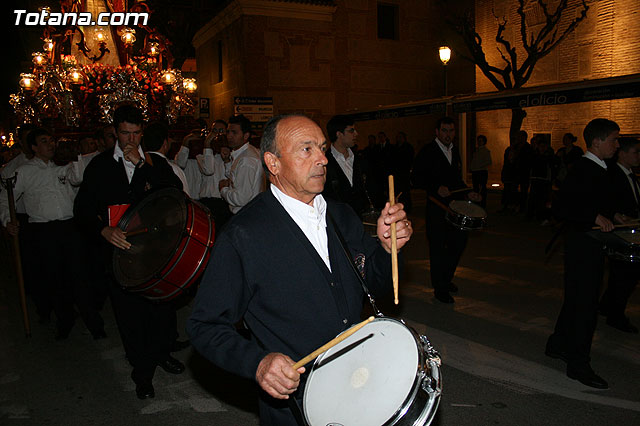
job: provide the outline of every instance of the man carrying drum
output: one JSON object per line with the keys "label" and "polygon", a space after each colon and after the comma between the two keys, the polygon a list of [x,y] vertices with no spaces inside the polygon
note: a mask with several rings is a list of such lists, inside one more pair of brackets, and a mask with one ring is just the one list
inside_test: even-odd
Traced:
{"label": "man carrying drum", "polygon": [[449,294],[459,289],[452,282],[458,263],[467,244],[467,232],[453,226],[445,220],[449,204],[452,200],[467,198],[471,201],[479,202],[483,199],[477,192],[470,192],[466,193],[457,191],[466,186],[462,178],[462,165],[458,149],[453,143],[455,136],[455,123],[450,117],[443,117],[437,121],[434,141],[426,145],[418,154],[414,163],[412,179],[413,185],[426,191],[427,195],[426,218],[426,231],[429,244],[431,279],[435,298],[444,303],[453,303],[455,299]]}
{"label": "man carrying drum", "polygon": [[[193,312],[186,325],[194,347],[218,366],[242,376],[255,379],[263,391],[260,397],[261,425],[293,426],[298,424],[293,413],[299,412],[300,380],[305,368],[292,369],[295,362],[360,321],[364,292],[350,264],[353,259],[365,260],[363,272],[369,289],[378,294],[391,290],[391,224],[396,223],[398,248],[404,246],[412,234],[412,229],[401,204],[386,205],[377,223],[378,242],[366,234],[357,215],[345,204],[325,200],[322,195],[326,177],[326,139],[316,123],[302,115],[276,116],[266,124],[261,143],[262,162],[271,182],[270,189],[261,193],[232,218],[217,240],[197,295]],[[243,319],[251,333],[251,340],[236,331],[235,324]],[[337,232],[341,234],[346,243],[350,259],[342,250]]]}
{"label": "man carrying drum", "polygon": [[[114,124],[117,134],[117,141],[114,147],[96,156],[85,169],[82,185],[75,200],[74,215],[81,226],[104,253],[105,267],[112,273],[110,263],[114,246],[123,250],[130,250],[132,245],[126,238],[126,234],[109,217],[119,206],[135,204],[153,190],[171,186],[182,189],[182,184],[166,160],[159,155],[144,153],[140,145],[143,128],[143,116],[141,111],[132,105],[119,106],[114,113]],[[114,280],[109,289],[114,312],[127,358],[133,369],[131,376],[136,385],[136,396],[141,399],[152,398],[156,394],[151,382],[157,365],[169,373],[178,374],[184,371],[184,365],[169,355],[175,336],[175,307],[171,304],[159,304],[124,290]]]}

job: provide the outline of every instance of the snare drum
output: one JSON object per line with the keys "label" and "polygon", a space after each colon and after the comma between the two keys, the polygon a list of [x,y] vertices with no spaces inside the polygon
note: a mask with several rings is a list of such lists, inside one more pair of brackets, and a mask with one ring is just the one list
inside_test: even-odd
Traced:
{"label": "snare drum", "polygon": [[126,251],[115,247],[113,257],[113,269],[115,278],[124,289],[137,293],[149,299],[159,301],[168,301],[180,295],[194,283],[204,270],[214,241],[214,224],[207,209],[189,198],[180,190],[173,188],[166,188],[154,192],[126,211],[118,223],[118,227],[131,235],[127,239],[133,246]]}
{"label": "snare drum", "polygon": [[608,256],[613,259],[633,263],[640,262],[640,229],[629,228],[625,229],[617,229],[611,232],[610,234],[612,238],[608,239],[605,243]]}
{"label": "snare drum", "polygon": [[384,317],[376,319],[321,355],[315,362],[306,383],[303,398],[303,409],[306,420],[310,426],[348,425],[408,425],[421,426],[430,424],[438,407],[442,386],[440,370],[440,358],[426,337],[420,335],[400,321]]}
{"label": "snare drum", "polygon": [[446,220],[453,226],[462,230],[475,230],[484,228],[486,225],[486,221],[487,215],[485,209],[470,201],[455,200],[450,202],[446,216]]}

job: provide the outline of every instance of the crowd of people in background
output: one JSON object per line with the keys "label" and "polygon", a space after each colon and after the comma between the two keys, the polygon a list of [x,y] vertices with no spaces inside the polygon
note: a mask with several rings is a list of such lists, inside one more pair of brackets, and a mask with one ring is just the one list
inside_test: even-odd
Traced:
{"label": "crowd of people in background", "polygon": [[[256,146],[250,121],[242,115],[199,124],[185,135],[171,130],[165,123],[155,122],[144,126],[138,110],[131,106],[119,107],[113,124],[80,135],[77,139],[55,138],[51,131],[31,125],[20,126],[16,146],[1,151],[3,180],[16,175],[15,193],[18,222],[10,221],[6,192],[0,193],[0,219],[7,232],[20,237],[26,287],[35,304],[40,323],[50,322],[52,312],[56,319],[56,340],[66,340],[79,314],[95,340],[107,337],[100,312],[109,296],[112,302],[139,399],[153,397],[152,375],[156,365],[178,375],[185,367],[168,353],[189,346],[178,338],[174,308],[159,309],[124,293],[114,283],[111,274],[101,261],[106,247],[128,248],[126,238],[118,227],[105,221],[104,207],[115,202],[130,203],[140,200],[151,187],[174,186],[207,207],[218,231],[259,194],[265,191],[269,171],[263,162],[265,153]],[[368,135],[365,147],[352,118],[338,114],[327,122],[326,179],[322,195],[329,199],[346,202],[364,222],[372,211],[377,218],[389,197],[387,177],[394,174],[396,198],[408,213],[413,209],[411,189],[424,189],[427,194],[426,220],[432,283],[437,301],[453,304],[452,294],[459,290],[452,280],[467,242],[467,232],[454,229],[445,223],[446,203],[457,198],[487,206],[489,168],[492,164],[491,141],[479,133],[469,163],[473,186],[454,198],[453,194],[465,189],[462,162],[455,140],[455,121],[445,117],[437,122],[434,139],[417,153],[404,131],[390,138],[384,131]],[[556,224],[552,210],[558,194],[576,185],[573,169],[595,150],[587,140],[588,155],[576,144],[578,138],[571,133],[564,134],[562,147],[554,152],[548,135],[536,134],[530,140],[527,131],[520,131],[503,153],[501,214],[517,214],[541,224]],[[623,312],[636,280],[635,272],[618,266],[613,282],[624,282],[624,291],[615,283],[602,304],[612,326],[628,332],[638,333]],[[582,350],[580,364],[574,364],[569,375],[595,387],[607,387],[606,382],[592,372]],[[629,169],[639,166],[637,139],[622,143],[617,163]],[[570,361],[575,351],[552,340],[548,355]],[[137,323],[137,311],[158,319],[150,331],[122,325]],[[625,211],[637,219],[640,196],[635,192],[635,205]],[[153,344],[140,344],[140,334],[157,336]],[[614,151],[597,157],[615,163]],[[78,258],[89,260],[74,270]],[[603,135],[590,136],[599,142]],[[555,337],[565,332],[558,327]]]}

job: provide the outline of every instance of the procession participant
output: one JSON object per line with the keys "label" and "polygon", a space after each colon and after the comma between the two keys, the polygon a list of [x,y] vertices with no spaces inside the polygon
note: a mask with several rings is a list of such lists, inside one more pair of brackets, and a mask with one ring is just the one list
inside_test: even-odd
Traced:
{"label": "procession participant", "polygon": [[[140,146],[143,123],[142,111],[131,105],[123,105],[116,110],[113,117],[118,139],[114,147],[96,156],[87,166],[82,184],[75,201],[74,211],[77,219],[87,234],[92,235],[96,244],[101,245],[107,270],[111,275],[110,263],[114,246],[123,250],[131,249],[131,244],[122,230],[110,222],[110,214],[117,205],[130,205],[143,199],[150,191],[165,187],[182,188],[181,183],[165,159],[155,154],[145,154]],[[110,290],[110,295],[120,334],[128,360],[133,368],[131,376],[136,385],[136,393],[139,399],[152,398],[156,395],[152,382],[156,366],[159,366],[169,373],[178,374],[184,371],[184,365],[168,354],[175,337],[175,307],[171,304],[155,303],[141,296],[122,289],[112,276]]]}
{"label": "procession participant", "polygon": [[[401,204],[386,205],[377,223],[378,241],[366,234],[358,217],[347,205],[322,198],[327,163],[325,137],[315,122],[302,115],[276,116],[266,124],[261,143],[262,161],[271,183],[270,189],[260,194],[229,222],[217,240],[198,292],[192,314],[187,323],[192,345],[209,360],[223,368],[244,377],[255,379],[263,391],[260,397],[261,425],[298,425],[287,403],[300,400],[300,377],[305,368],[293,369],[294,360],[300,359],[359,321],[363,305],[364,291],[349,263],[355,258],[364,260],[363,274],[370,291],[391,294],[391,248],[390,225],[397,222],[397,246],[402,248],[411,237],[412,229]],[[250,340],[240,334],[234,326],[243,319],[252,334]],[[351,258],[341,249],[337,232],[342,234]]]}
{"label": "procession participant", "polygon": [[612,158],[618,147],[619,126],[613,121],[606,119],[593,119],[585,128],[583,134],[587,148],[586,154],[574,163],[561,187],[558,199],[554,206],[554,212],[559,218],[564,220],[566,230],[564,256],[564,299],[553,333],[548,339],[545,352],[549,357],[561,359],[567,363],[566,373],[568,377],[579,381],[588,386],[600,389],[607,389],[609,384],[592,370],[590,363],[590,354],[592,341],[597,321],[598,299],[603,278],[605,257],[602,241],[594,237],[592,227],[599,226],[603,232],[611,232],[614,228],[613,222],[614,212],[609,196],[610,187],[605,159]]}

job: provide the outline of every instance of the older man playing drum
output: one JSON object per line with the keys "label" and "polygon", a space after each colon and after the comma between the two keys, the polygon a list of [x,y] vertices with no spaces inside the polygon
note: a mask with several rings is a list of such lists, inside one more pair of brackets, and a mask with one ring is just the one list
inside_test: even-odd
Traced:
{"label": "older man playing drum", "polygon": [[[238,375],[255,379],[261,388],[260,413],[262,425],[297,425],[294,415],[298,408],[300,380],[305,368],[293,369],[294,362],[360,321],[364,291],[349,263],[356,259],[364,263],[363,271],[368,288],[375,293],[391,294],[391,224],[396,223],[398,249],[404,246],[412,234],[412,229],[401,204],[386,205],[377,222],[377,241],[365,233],[358,216],[345,204],[327,201],[321,196],[326,176],[326,138],[316,123],[302,115],[276,116],[266,124],[261,143],[262,161],[271,183],[270,188],[256,197],[231,220],[216,242],[187,326],[193,346],[215,364]],[[248,340],[237,332],[234,325],[243,319],[252,334]],[[341,248],[337,232],[341,234],[349,252],[349,259]]]}

